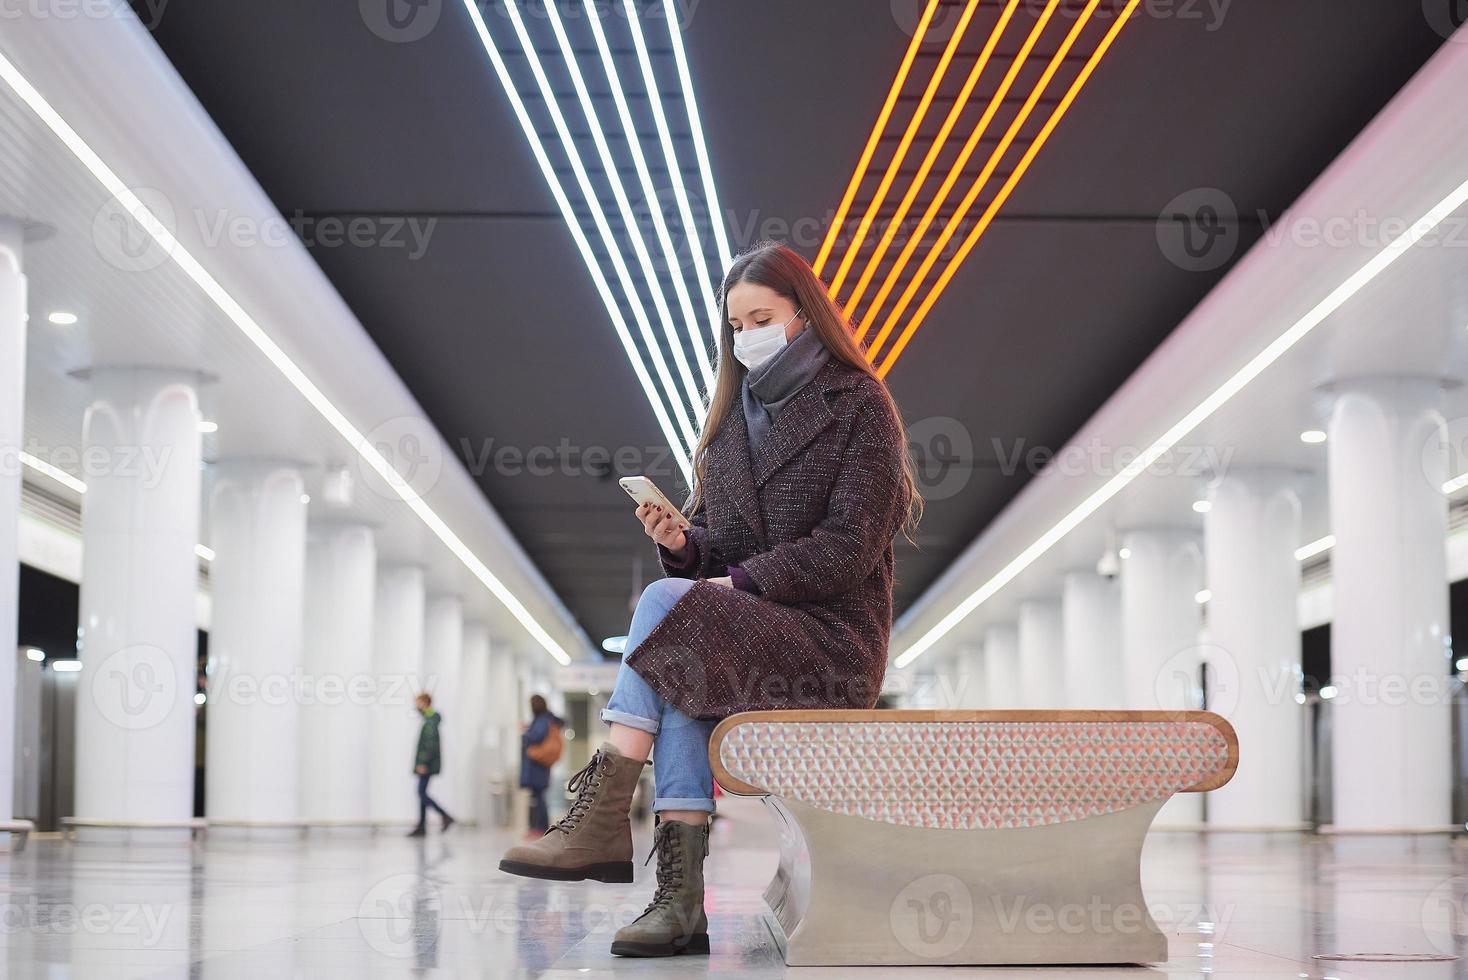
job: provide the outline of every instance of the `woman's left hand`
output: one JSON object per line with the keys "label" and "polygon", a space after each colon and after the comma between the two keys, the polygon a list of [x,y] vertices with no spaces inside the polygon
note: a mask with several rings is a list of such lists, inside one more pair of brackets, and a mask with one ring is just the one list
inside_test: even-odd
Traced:
{"label": "woman's left hand", "polygon": [[730,588],[734,588],[731,575],[720,577],[707,579],[708,583],[724,586]]}

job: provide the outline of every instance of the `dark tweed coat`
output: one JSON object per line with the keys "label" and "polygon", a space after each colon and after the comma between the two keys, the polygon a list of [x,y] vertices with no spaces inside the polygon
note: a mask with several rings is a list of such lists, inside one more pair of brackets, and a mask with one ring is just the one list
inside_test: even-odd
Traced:
{"label": "dark tweed coat", "polygon": [[809,708],[870,708],[876,701],[885,670],[892,611],[893,541],[905,518],[909,502],[902,467],[906,438],[877,381],[832,359],[784,406],[759,449],[751,454],[743,411],[735,405],[708,448],[703,509],[690,520],[700,559],[695,567],[677,569],[666,551],[658,549],[667,574],[700,579],[727,576],[729,564],[740,565],[760,590],[760,596],[705,581],[695,585],[626,661],[660,694],[690,717],[717,718],[745,710]]}

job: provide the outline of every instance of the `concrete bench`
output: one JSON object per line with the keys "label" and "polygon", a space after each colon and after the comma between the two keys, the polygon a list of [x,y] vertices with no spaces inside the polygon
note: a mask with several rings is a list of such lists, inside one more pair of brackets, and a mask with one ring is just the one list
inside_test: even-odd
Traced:
{"label": "concrete bench", "polygon": [[23,851],[28,843],[29,835],[34,832],[34,822],[27,820],[16,819],[14,820],[0,820],[0,832],[10,835],[14,843],[13,852],[17,854]]}
{"label": "concrete bench", "polygon": [[1238,761],[1237,737],[1227,720],[1206,711],[778,711],[735,714],[716,726],[708,752],[720,787],[731,794],[763,797],[780,827],[779,869],[765,892],[770,929],[788,965],[1004,965],[1157,963],[1167,961],[1167,941],[1148,911],[1140,880],[1140,852],[1152,818],[1173,793],[1213,790],[1230,780]]}

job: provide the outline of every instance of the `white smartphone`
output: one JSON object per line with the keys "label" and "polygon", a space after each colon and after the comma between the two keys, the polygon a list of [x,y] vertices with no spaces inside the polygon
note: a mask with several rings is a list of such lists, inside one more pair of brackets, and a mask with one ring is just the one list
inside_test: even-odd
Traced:
{"label": "white smartphone", "polygon": [[679,522],[679,529],[686,531],[690,525],[688,520],[683,516],[678,508],[674,506],[652,480],[644,476],[622,477],[618,483],[632,499],[639,504],[651,504],[662,507],[665,512],[675,517]]}

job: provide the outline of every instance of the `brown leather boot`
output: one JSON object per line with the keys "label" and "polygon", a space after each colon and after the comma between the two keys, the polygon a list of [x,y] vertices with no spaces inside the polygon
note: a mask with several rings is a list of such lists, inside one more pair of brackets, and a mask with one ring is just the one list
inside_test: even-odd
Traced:
{"label": "brown leather boot", "polygon": [[502,871],[525,877],[566,881],[591,879],[612,883],[627,883],[633,881],[633,848],[629,815],[631,800],[644,764],[620,754],[610,742],[604,742],[587,765],[567,782],[568,790],[577,794],[567,814],[536,841],[518,845],[506,852],[499,866]]}

